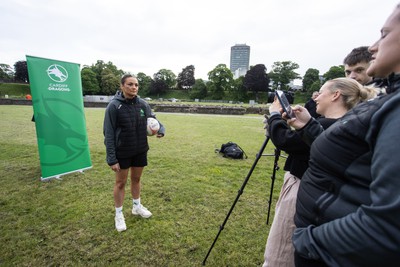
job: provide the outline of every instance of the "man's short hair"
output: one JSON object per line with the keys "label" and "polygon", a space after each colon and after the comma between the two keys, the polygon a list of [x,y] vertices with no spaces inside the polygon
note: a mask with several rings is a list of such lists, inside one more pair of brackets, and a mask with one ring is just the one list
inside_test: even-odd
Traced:
{"label": "man's short hair", "polygon": [[364,62],[369,63],[371,60],[372,55],[368,50],[368,46],[363,46],[355,48],[345,57],[345,58],[343,63],[346,65],[352,66],[357,64],[361,62]]}

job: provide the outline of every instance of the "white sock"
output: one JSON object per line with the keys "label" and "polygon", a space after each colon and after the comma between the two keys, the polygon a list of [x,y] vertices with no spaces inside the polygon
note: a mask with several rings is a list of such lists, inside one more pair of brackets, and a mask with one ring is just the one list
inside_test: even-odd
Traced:
{"label": "white sock", "polygon": [[140,204],[140,198],[136,199],[133,199],[133,206],[140,206],[141,202]]}
{"label": "white sock", "polygon": [[122,206],[120,207],[115,207],[116,214],[122,213],[123,206],[122,208]]}

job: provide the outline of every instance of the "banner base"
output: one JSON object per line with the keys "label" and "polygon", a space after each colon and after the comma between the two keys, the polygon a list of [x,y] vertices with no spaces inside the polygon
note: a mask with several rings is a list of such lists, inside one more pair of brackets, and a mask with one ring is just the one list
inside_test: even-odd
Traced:
{"label": "banner base", "polygon": [[81,169],[76,170],[69,172],[64,173],[55,175],[53,176],[43,178],[42,176],[40,179],[40,181],[45,181],[43,182],[49,181],[53,179],[59,180],[63,181],[62,180],[61,176],[69,174],[76,172],[80,172],[80,173],[84,174],[84,171],[92,168],[92,166],[88,167]]}

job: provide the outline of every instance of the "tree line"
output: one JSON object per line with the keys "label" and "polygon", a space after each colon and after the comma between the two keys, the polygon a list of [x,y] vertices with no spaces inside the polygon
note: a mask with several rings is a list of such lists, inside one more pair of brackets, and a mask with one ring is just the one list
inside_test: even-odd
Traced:
{"label": "tree line", "polygon": [[[310,93],[314,91],[318,91],[324,81],[339,77],[344,77],[344,68],[342,65],[338,66],[333,66],[321,76],[318,70],[310,67],[302,78],[296,71],[299,67],[297,63],[290,61],[280,61],[274,63],[270,72],[268,72],[264,64],[258,64],[251,66],[244,76],[235,79],[229,68],[224,64],[219,64],[208,73],[208,80],[195,79],[195,69],[193,65],[185,66],[177,76],[171,70],[165,69],[161,69],[150,77],[142,72],[135,73],[140,85],[140,96],[146,96],[159,97],[171,90],[182,90],[187,91],[190,99],[212,99],[214,100],[229,99],[236,101],[247,101],[250,95],[258,100],[259,94],[279,89],[286,91],[291,91],[290,83],[296,79],[302,79],[302,91]],[[91,65],[84,65],[81,70],[81,75],[83,95],[112,95],[118,90],[121,76],[127,72],[117,68],[111,61],[106,63],[102,60],[97,60],[97,62]],[[0,82],[14,82],[29,83],[29,80],[26,61],[19,61],[14,64],[13,68],[5,63],[0,63]]]}

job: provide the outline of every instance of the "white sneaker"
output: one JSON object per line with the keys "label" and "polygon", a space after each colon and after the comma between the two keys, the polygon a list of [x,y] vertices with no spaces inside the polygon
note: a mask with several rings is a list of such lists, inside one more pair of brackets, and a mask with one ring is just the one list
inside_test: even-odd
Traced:
{"label": "white sneaker", "polygon": [[116,213],[115,220],[115,224],[116,230],[119,232],[124,231],[128,228],[126,226],[124,217],[122,212],[117,214]]}
{"label": "white sneaker", "polygon": [[144,218],[148,218],[152,216],[152,213],[146,208],[142,205],[141,204],[139,205],[134,205],[132,209],[132,214],[135,215],[139,215]]}

